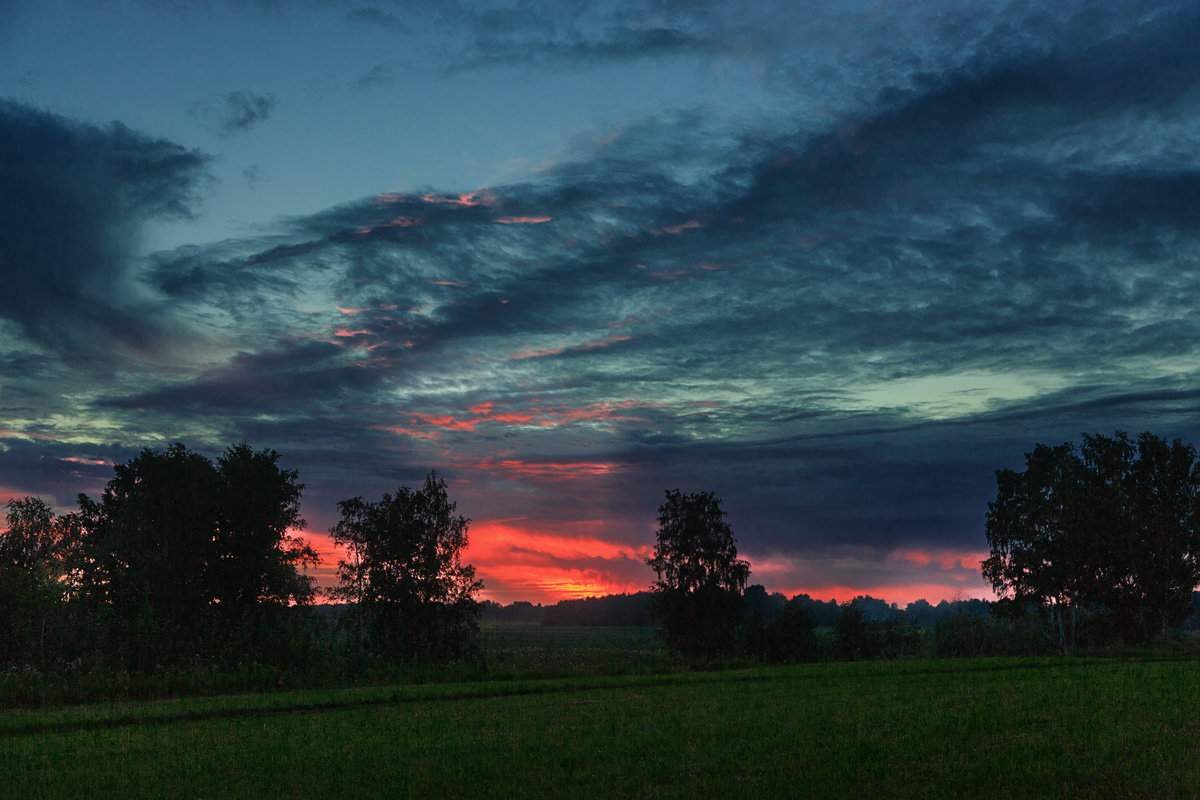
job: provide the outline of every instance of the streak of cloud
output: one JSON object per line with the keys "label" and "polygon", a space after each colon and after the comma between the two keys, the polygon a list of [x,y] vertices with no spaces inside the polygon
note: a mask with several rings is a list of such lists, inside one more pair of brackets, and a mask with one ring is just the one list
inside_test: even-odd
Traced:
{"label": "streak of cloud", "polygon": [[272,94],[262,95],[246,90],[231,91],[222,97],[198,101],[192,105],[191,112],[200,122],[222,136],[230,136],[246,132],[269,119],[278,102]]}

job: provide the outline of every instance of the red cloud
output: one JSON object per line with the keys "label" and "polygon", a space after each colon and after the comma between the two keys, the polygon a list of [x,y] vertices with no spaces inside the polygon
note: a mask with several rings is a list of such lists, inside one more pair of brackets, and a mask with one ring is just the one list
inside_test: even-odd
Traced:
{"label": "red cloud", "polygon": [[978,571],[979,562],[987,554],[971,551],[895,551],[890,553],[862,550],[828,555],[817,555],[801,559],[776,554],[768,557],[747,557],[751,564],[751,582],[763,584],[770,591],[779,591],[791,596],[804,592],[818,599],[835,599],[844,602],[864,593],[903,605],[921,599],[935,602],[975,597],[993,599],[994,593]]}
{"label": "red cloud", "polygon": [[506,225],[519,224],[538,224],[547,222],[552,220],[553,218],[549,216],[513,216],[511,217],[502,217],[493,219],[493,222]]}
{"label": "red cloud", "polygon": [[632,339],[631,335],[618,334],[570,347],[553,348],[542,350],[529,350],[513,355],[511,359],[520,360],[555,355],[571,352],[580,352],[603,348],[619,342],[628,341]]}
{"label": "red cloud", "polygon": [[924,566],[932,563],[947,571],[958,569],[964,569],[977,572],[982,561],[988,558],[990,554],[986,552],[964,552],[945,550],[932,551],[916,550],[894,553],[894,559],[905,561]]}
{"label": "red cloud", "polygon": [[697,220],[693,219],[679,225],[673,226],[668,226],[661,229],[661,231],[653,231],[652,233],[656,234],[665,233],[673,235],[677,235],[681,233],[685,230],[702,228],[704,226]]}
{"label": "red cloud", "polygon": [[20,431],[13,429],[0,428],[0,439],[11,438],[17,438],[34,439],[46,441],[51,441],[54,437],[50,435],[36,432]]}
{"label": "red cloud", "polygon": [[[646,422],[645,419],[620,413],[628,409],[653,405],[634,401],[621,401],[613,403],[595,403],[579,408],[560,406],[531,406],[520,409],[498,410],[494,402],[481,403],[467,409],[468,416],[401,411],[401,415],[408,417],[411,425],[425,425],[444,431],[475,431],[480,425],[491,424],[548,428],[554,428],[578,422],[610,422],[623,421]],[[386,430],[393,430],[392,426],[378,426]],[[398,430],[411,427],[401,425]]]}
{"label": "red cloud", "polygon": [[467,207],[482,206],[490,206],[495,204],[495,199],[485,187],[474,192],[455,195],[436,195],[431,193],[421,196],[422,201],[432,204],[452,204]]}
{"label": "red cloud", "polygon": [[534,462],[517,459],[499,459],[489,458],[457,462],[460,466],[484,471],[501,478],[552,482],[588,479],[604,476],[621,469],[621,465],[613,462]]}
{"label": "red cloud", "polygon": [[[473,564],[485,585],[482,597],[505,603],[522,600],[538,603],[552,603],[568,598],[641,591],[649,588],[651,577],[644,563],[651,546],[632,546],[604,538],[602,521],[587,520],[576,523],[538,522],[520,518],[473,523],[468,530],[469,545],[463,555],[464,561]],[[346,553],[326,534],[289,530],[290,536],[303,536],[319,555],[322,563],[308,571],[324,589],[337,585],[336,564]]]}
{"label": "red cloud", "polygon": [[635,547],[603,538],[603,522],[553,523],[516,519],[487,521],[471,525],[467,556],[485,582],[484,595],[499,602],[518,600],[553,603],[561,599],[647,590],[651,577],[643,562],[651,549],[649,545]]}

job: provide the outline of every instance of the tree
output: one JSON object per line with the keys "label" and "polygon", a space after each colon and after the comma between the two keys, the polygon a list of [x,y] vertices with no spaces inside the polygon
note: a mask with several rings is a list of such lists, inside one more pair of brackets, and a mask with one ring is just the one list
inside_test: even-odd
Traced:
{"label": "tree", "polygon": [[63,521],[67,529],[77,531],[83,547],[81,586],[93,609],[107,609],[127,626],[135,619],[164,634],[196,642],[211,625],[226,631],[246,614],[268,607],[312,602],[314,582],[300,570],[317,562],[316,552],[287,532],[304,526],[298,506],[302,488],[294,471],[280,469],[275,451],[254,452],[244,443],[230,448],[215,463],[177,442],[162,450],[146,449],[126,464],[117,466],[98,503],[80,494],[78,513]]}
{"label": "tree", "polygon": [[1137,460],[1131,465],[1126,485],[1131,546],[1124,549],[1124,562],[1130,566],[1128,583],[1141,608],[1143,623],[1149,633],[1155,633],[1165,645],[1169,628],[1179,626],[1191,612],[1190,602],[1192,592],[1200,582],[1200,522],[1197,505],[1200,500],[1200,465],[1195,448],[1178,440],[1170,443],[1144,432],[1137,441]]}
{"label": "tree", "polygon": [[844,605],[834,627],[834,636],[838,655],[844,659],[851,660],[876,658],[880,646],[878,625],[868,618],[858,599]]}
{"label": "tree", "polygon": [[338,503],[341,519],[331,530],[335,542],[347,549],[348,558],[338,562],[339,586],[332,591],[333,596],[353,602],[358,617],[377,647],[403,657],[441,658],[464,655],[474,643],[480,606],[474,595],[484,586],[475,576],[475,567],[461,562],[461,555],[467,544],[468,519],[455,513],[456,505],[448,499],[446,483],[431,470],[422,489],[414,490],[402,485],[394,495],[385,493],[379,502],[365,502],[361,495]]}
{"label": "tree", "polygon": [[1026,457],[1026,470],[1020,473],[1007,469],[997,471],[997,499],[988,506],[985,529],[991,552],[980,569],[1000,597],[1013,600],[1009,607],[1020,609],[1031,605],[1045,611],[1051,620],[1051,629],[1060,648],[1065,654],[1075,643],[1080,609],[1087,597],[1088,553],[1082,485],[1083,464],[1073,445],[1067,444],[1052,448],[1039,443]]}
{"label": "tree", "polygon": [[210,584],[213,595],[224,616],[231,619],[259,606],[285,606],[290,603],[310,604],[315,596],[314,581],[301,570],[319,562],[317,554],[307,543],[289,532],[307,527],[300,515],[299,505],[303,488],[296,471],[278,468],[279,454],[272,450],[254,451],[244,443],[229,448],[217,461],[217,531],[214,543],[220,557],[211,565]]}
{"label": "tree", "polygon": [[61,641],[67,585],[65,550],[61,528],[51,508],[37,496],[9,500],[6,506],[6,527],[0,530],[0,665],[22,662],[44,668]]}
{"label": "tree", "polygon": [[989,507],[985,529],[992,553],[981,569],[1001,597],[1000,607],[1019,611],[1034,606],[1050,619],[1052,636],[1064,654],[1077,642],[1081,618],[1091,620],[1095,634],[1134,640],[1157,636],[1165,642],[1168,629],[1187,618],[1191,593],[1200,582],[1200,520],[1196,514],[1200,494],[1200,470],[1195,449],[1177,440],[1171,443],[1144,432],[1134,444],[1122,431],[1113,436],[1086,435],[1080,449],[1069,443],[1054,448],[1039,444],[1027,455],[1025,472],[997,471],[998,497]]}
{"label": "tree", "polygon": [[710,492],[684,494],[677,489],[666,491],[666,500],[658,509],[657,545],[647,563],[655,572],[653,609],[662,626],[668,647],[690,657],[712,657],[731,654],[737,646],[737,630],[744,604],[743,593],[749,574],[749,562],[737,558],[735,539],[718,498]]}
{"label": "tree", "polygon": [[805,600],[798,596],[786,603],[781,614],[768,626],[767,631],[771,660],[778,662],[800,662],[814,660],[817,644],[815,627],[807,608],[808,604]]}

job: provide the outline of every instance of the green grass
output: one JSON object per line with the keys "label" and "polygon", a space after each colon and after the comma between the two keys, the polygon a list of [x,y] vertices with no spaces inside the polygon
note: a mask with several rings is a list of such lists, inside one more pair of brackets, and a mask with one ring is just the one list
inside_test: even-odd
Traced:
{"label": "green grass", "polygon": [[567,797],[1192,797],[1200,795],[1200,664],[1180,661],[1009,659],[825,664],[740,670],[500,681],[223,697],[0,714],[0,766],[5,796],[16,797]]}
{"label": "green grass", "polygon": [[335,688],[340,686],[508,679],[680,671],[684,665],[665,650],[654,629],[643,627],[574,627],[505,622],[482,622],[479,641],[481,660],[470,659],[450,665],[398,664],[384,660],[353,665],[354,659],[328,652],[308,663],[291,667],[246,663],[231,669],[228,665],[198,664],[166,667],[142,674],[92,668],[79,661],[45,674],[26,668],[0,669],[0,708],[35,708],[91,702],[257,692],[266,690]]}
{"label": "green grass", "polygon": [[642,672],[679,668],[679,662],[670,656],[656,630],[648,627],[544,626],[534,623],[486,622],[481,624],[480,644],[489,672],[547,676],[579,674]]}

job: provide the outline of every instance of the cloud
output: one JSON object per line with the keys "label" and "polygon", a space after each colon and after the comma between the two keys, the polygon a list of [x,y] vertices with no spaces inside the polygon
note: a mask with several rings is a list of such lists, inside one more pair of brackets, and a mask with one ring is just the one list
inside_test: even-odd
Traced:
{"label": "cloud", "polygon": [[377,64],[358,78],[349,84],[349,88],[356,91],[362,91],[370,89],[389,82],[392,78],[392,72],[391,68],[385,65]]}
{"label": "cloud", "polygon": [[268,120],[278,101],[273,95],[259,95],[247,90],[237,90],[218,98],[198,101],[191,108],[191,114],[207,127],[223,137],[246,132],[257,125]]}
{"label": "cloud", "polygon": [[166,140],[148,137],[115,122],[103,127],[70,120],[10,101],[0,101],[0,147],[6,155],[0,162],[0,260],[5,274],[5,290],[0,293],[0,316],[16,324],[24,336],[68,359],[93,357],[112,347],[152,350],[155,346],[156,321],[144,315],[144,300],[131,275],[140,227],[149,220],[190,218],[208,174],[209,157]]}
{"label": "cloud", "polygon": [[398,17],[377,7],[360,7],[348,11],[346,15],[346,21],[352,24],[366,27],[372,29],[381,29],[399,33],[408,33],[409,29]]}
{"label": "cloud", "polygon": [[449,73],[503,65],[544,68],[582,68],[606,62],[693,55],[711,55],[721,50],[719,41],[704,35],[669,27],[638,27],[612,26],[597,35],[586,36],[574,31],[561,38],[538,38],[536,31],[533,36],[498,34],[490,27],[482,26],[463,59],[455,61]]}
{"label": "cloud", "polygon": [[260,183],[268,180],[262,168],[258,165],[252,165],[242,169],[242,177],[246,182],[247,186],[253,189]]}
{"label": "cloud", "polygon": [[[23,352],[6,352],[0,366],[27,375],[0,419],[26,453],[63,430],[54,469],[86,467],[61,458],[115,458],[97,444],[192,430],[212,447],[247,438],[294,458],[317,503],[390,490],[438,466],[466,514],[489,522],[494,581],[515,593],[555,586],[634,586],[664,488],[709,489],[723,497],[738,539],[771,589],[901,591],[900,583],[974,593],[973,568],[955,555],[978,553],[996,468],[1016,466],[1036,441],[1057,442],[1119,427],[1196,440],[1200,281],[1200,165],[1193,142],[1200,101],[1194,87],[1200,16],[1182,5],[1138,3],[976,7],[868,3],[823,7],[799,23],[774,4],[755,5],[738,21],[731,3],[656,6],[642,31],[681,31],[660,44],[687,54],[692,45],[760,60],[779,108],[734,119],[698,106],[631,121],[519,181],[464,192],[406,187],[279,222],[251,237],[156,254],[138,274],[153,305],[139,317],[178,320],[202,342],[193,361],[107,383],[81,400],[53,400],[57,423],[34,426],[35,382],[69,387],[70,373]],[[654,54],[653,38],[635,36],[632,9],[570,14],[521,4],[505,14],[472,6],[455,33],[464,63],[587,63]],[[582,520],[591,555],[568,549]],[[0,463],[0,486],[18,485]],[[84,150],[103,151],[94,132]],[[522,569],[543,584],[520,583]]]}
{"label": "cloud", "polygon": [[[1066,160],[1057,148],[1068,133],[1082,152],[1103,152],[1114,134],[1138,143],[1163,130],[1161,121],[1193,119],[1193,97],[1174,76],[1191,18],[1149,21],[1121,38],[1071,50],[1034,47],[922,78],[919,90],[880,94],[871,114],[829,119],[821,129],[766,127],[748,136],[696,112],[666,114],[631,125],[526,181],[461,195],[397,191],[296,220],[277,240],[243,243],[244,252],[162,260],[154,274],[159,286],[190,303],[236,310],[249,323],[303,298],[326,298],[306,334],[326,336],[328,358],[352,359],[372,379],[331,392],[305,368],[269,370],[271,387],[301,410],[357,404],[348,428],[364,425],[414,463],[443,464],[496,506],[520,511],[499,487],[524,485],[545,513],[566,513],[571,504],[620,502],[615,520],[646,516],[663,485],[717,489],[740,515],[748,546],[817,553],[849,537],[882,555],[895,546],[977,548],[994,468],[1014,462],[1035,437],[1067,437],[1120,422],[1187,430],[1181,395],[1196,373],[1188,359],[1199,333],[1189,311],[1200,289],[1192,277],[1200,245],[1186,207],[1194,171],[1182,149],[1176,161],[1126,145],[1132,161]],[[1153,93],[1112,79],[1137,65]],[[205,396],[211,381],[173,388],[178,397]],[[495,220],[549,219],[538,225],[496,225]],[[1108,125],[1114,115],[1126,121],[1118,135]],[[240,397],[221,385],[213,395]]]}

